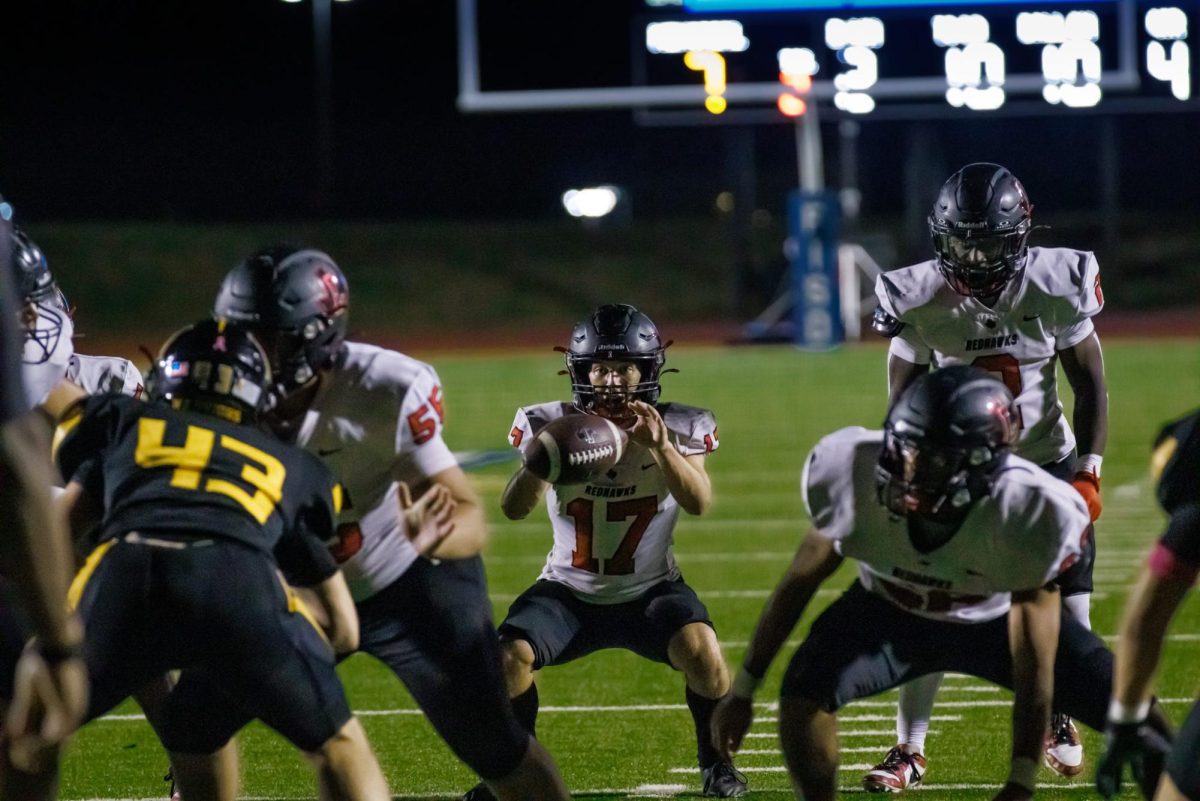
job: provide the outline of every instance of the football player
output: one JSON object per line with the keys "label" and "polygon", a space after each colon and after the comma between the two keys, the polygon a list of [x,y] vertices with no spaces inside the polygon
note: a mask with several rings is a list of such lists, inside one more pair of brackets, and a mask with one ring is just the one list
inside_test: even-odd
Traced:
{"label": "football player", "polygon": [[[24,390],[20,358],[22,326],[13,299],[21,281],[11,248],[11,206],[0,197],[0,521],[5,535],[0,538],[0,572],[8,579],[11,596],[24,614],[29,627],[21,632],[37,635],[21,653],[22,636],[14,644],[19,661],[0,670],[0,712],[5,713],[0,770],[0,797],[41,798],[48,788],[35,788],[36,795],[12,786],[7,766],[15,766],[28,773],[52,773],[62,743],[77,726],[86,709],[87,683],[82,654],[82,629],[76,615],[68,611],[64,602],[71,571],[70,542],[62,519],[53,512],[49,492],[53,473],[49,456],[49,440],[44,422],[32,411]],[[11,618],[12,609],[6,597],[3,617]],[[2,634],[7,638],[13,627],[5,625]]]}
{"label": "football player", "polygon": [[[487,534],[480,500],[442,438],[445,407],[440,381],[432,367],[403,354],[364,343],[345,341],[349,298],[345,276],[327,254],[311,249],[277,246],[252,255],[226,276],[213,309],[216,316],[250,325],[266,341],[283,399],[273,414],[274,425],[312,453],[324,459],[345,486],[352,503],[342,511],[332,552],[347,576],[361,622],[360,649],[382,661],[399,677],[448,746],[506,801],[555,801],[569,796],[551,756],[517,723],[505,691],[480,552]],[[189,691],[198,705],[211,704],[211,697],[199,689]],[[175,695],[193,680],[185,673]]]}
{"label": "football player", "polygon": [[[1146,738],[1139,736],[1144,733],[1153,679],[1159,664],[1164,638],[1171,620],[1200,573],[1200,488],[1196,479],[1200,472],[1200,412],[1168,425],[1159,437],[1151,468],[1158,477],[1158,499],[1169,516],[1168,526],[1151,553],[1139,580],[1128,601],[1116,651],[1115,679],[1106,732],[1106,749],[1097,771],[1097,789],[1107,799],[1119,793],[1125,764],[1131,764],[1135,778],[1144,771]],[[1193,706],[1173,746],[1155,801],[1200,801],[1200,702]]]}
{"label": "football player", "polygon": [[54,278],[43,251],[22,230],[14,228],[12,235],[13,259],[17,267],[19,296],[22,300],[21,316],[24,323],[23,371],[27,402],[32,406],[44,405],[52,416],[75,397],[69,385],[81,387],[88,394],[119,392],[138,397],[142,391],[140,371],[128,359],[84,355],[74,352],[73,311]]}
{"label": "football player", "polygon": [[[965,166],[943,183],[928,220],[936,257],[932,260],[885,273],[876,282],[875,330],[890,339],[888,361],[889,393],[892,401],[931,366],[970,364],[993,373],[1016,398],[1017,454],[1072,484],[1085,500],[1093,522],[1101,514],[1100,473],[1107,432],[1107,397],[1101,348],[1091,318],[1104,307],[1097,264],[1093,253],[1063,248],[1028,247],[1033,207],[1019,179],[997,164],[978,163]],[[926,768],[924,745],[941,674],[934,674],[901,688],[897,722],[897,744],[862,781],[867,790],[894,792],[919,784]],[[1069,716],[1055,714],[1045,742],[1044,762],[1062,776],[1073,776],[1082,770],[1083,748]],[[1067,613],[1088,628],[1094,543],[1088,543],[1089,553],[1061,590]],[[1056,364],[1060,361],[1074,394],[1073,433],[1058,397]]]}
{"label": "football player", "polygon": [[[630,445],[614,468],[585,482],[549,484],[521,466],[505,487],[500,505],[507,519],[524,519],[545,495],[554,545],[537,582],[515,600],[500,628],[508,692],[520,721],[533,734],[539,701],[534,671],[570,661],[604,648],[622,648],[685,673],[687,703],[695,722],[699,763],[705,796],[736,797],[746,793],[746,778],[713,748],[709,731],[713,709],[729,688],[729,677],[707,609],[684,580],[673,555],[673,534],[681,510],[696,516],[710,508],[712,492],[704,461],[718,446],[716,421],[711,411],[677,403],[659,403],[666,346],[651,319],[630,305],[604,305],[575,326],[565,356],[574,402],[553,401],[519,408],[509,435],[510,444],[521,449],[550,421],[577,413],[608,417],[628,430]],[[482,788],[475,788],[468,798],[488,798]]]}
{"label": "football player", "polygon": [[[237,777],[227,786],[207,783],[208,773],[192,769],[223,748],[248,716],[263,720],[308,756],[334,799],[391,799],[389,790],[359,723],[352,716],[335,670],[335,651],[351,652],[357,645],[358,622],[346,583],[326,548],[343,493],[321,461],[256,427],[274,399],[267,354],[247,331],[206,320],[173,336],[164,346],[149,378],[149,404],[118,393],[92,396],[68,408],[56,435],[58,464],[69,480],[64,497],[72,525],[84,528],[99,520],[100,540],[71,585],[68,603],[79,610],[85,625],[85,651],[92,682],[88,719],[99,717],[154,677],[183,668],[206,675],[239,712],[234,717],[207,710],[188,715],[167,702],[161,735],[182,792],[189,799],[234,799]],[[329,634],[279,578],[276,554],[319,602],[315,609]]]}
{"label": "football player", "polygon": [[[1072,617],[1061,616],[1056,581],[1084,556],[1092,524],[1084,500],[1066,484],[1010,451],[1019,424],[1012,395],[1001,382],[972,367],[952,366],[921,376],[901,394],[888,413],[883,432],[850,427],[821,439],[806,461],[801,486],[813,525],[762,613],[731,694],[718,709],[714,723],[715,743],[724,751],[737,750],[752,720],[752,694],[818,588],[849,557],[857,560],[858,580],[817,618],[789,665],[781,687],[780,732],[785,760],[798,795],[809,801],[834,799],[838,774],[837,709],[858,698],[876,694],[932,672],[957,670],[1015,690],[1011,771],[997,801],[1031,799],[1052,703],[1095,728],[1103,728],[1112,676],[1112,656],[1099,638]],[[1165,733],[1165,720],[1156,708],[1150,722]]]}

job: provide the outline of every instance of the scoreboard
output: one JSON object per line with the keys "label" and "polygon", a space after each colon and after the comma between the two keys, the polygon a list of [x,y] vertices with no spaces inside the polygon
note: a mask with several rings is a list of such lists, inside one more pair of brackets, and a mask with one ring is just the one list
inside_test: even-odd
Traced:
{"label": "scoreboard", "polygon": [[[1093,0],[1086,2],[1045,2],[1041,0],[976,0],[968,3],[933,0],[643,0],[603,3],[620,21],[596,18],[571,25],[551,19],[559,5],[578,13],[581,4],[504,0],[459,0],[460,108],[469,111],[540,110],[582,108],[684,109],[718,117],[748,109],[784,118],[802,116],[814,102],[829,106],[835,114],[854,117],[970,115],[1011,112],[1052,114],[1073,108],[1110,112],[1196,111],[1198,90],[1190,49],[1200,17],[1197,0]],[[516,50],[545,55],[539,66],[529,57],[517,59],[522,68],[506,71]],[[570,63],[571,41],[588,55]]]}

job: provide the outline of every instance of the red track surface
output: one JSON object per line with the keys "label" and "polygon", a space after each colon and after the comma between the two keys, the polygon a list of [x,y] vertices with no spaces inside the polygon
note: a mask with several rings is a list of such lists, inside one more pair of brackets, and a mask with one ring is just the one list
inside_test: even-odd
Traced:
{"label": "red track surface", "polygon": [[[400,334],[352,331],[351,336],[418,355],[440,352],[496,352],[510,350],[549,350],[556,345],[567,345],[570,323],[560,326],[510,327],[475,330],[421,331]],[[1135,312],[1105,311],[1096,318],[1096,326],[1102,338],[1200,338],[1200,307]],[[706,323],[674,323],[669,320],[659,320],[659,325],[663,335],[682,345],[714,345],[745,342],[741,323],[734,321],[717,321]],[[154,351],[170,331],[122,337],[88,336],[77,340],[76,347],[82,353],[124,355],[143,365],[148,360],[137,353],[140,344]],[[867,330],[863,343],[883,342]]]}

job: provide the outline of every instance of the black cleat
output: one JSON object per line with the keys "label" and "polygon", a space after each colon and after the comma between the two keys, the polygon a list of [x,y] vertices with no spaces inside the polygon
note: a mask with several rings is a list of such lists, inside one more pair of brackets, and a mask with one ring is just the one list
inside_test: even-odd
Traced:
{"label": "black cleat", "polygon": [[461,801],[499,801],[496,797],[485,783],[481,782],[469,790],[462,796]]}
{"label": "black cleat", "polygon": [[720,761],[707,768],[702,769],[703,785],[703,795],[707,797],[739,797],[745,795],[748,790],[746,776],[738,770],[728,761]]}

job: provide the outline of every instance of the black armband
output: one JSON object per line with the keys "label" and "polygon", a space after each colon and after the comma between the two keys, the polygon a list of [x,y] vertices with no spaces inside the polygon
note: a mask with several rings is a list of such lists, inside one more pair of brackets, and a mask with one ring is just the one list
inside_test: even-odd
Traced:
{"label": "black armband", "polygon": [[881,305],[877,305],[874,310],[872,317],[871,327],[878,334],[886,338],[892,338],[898,335],[904,327],[905,324],[886,312]]}

